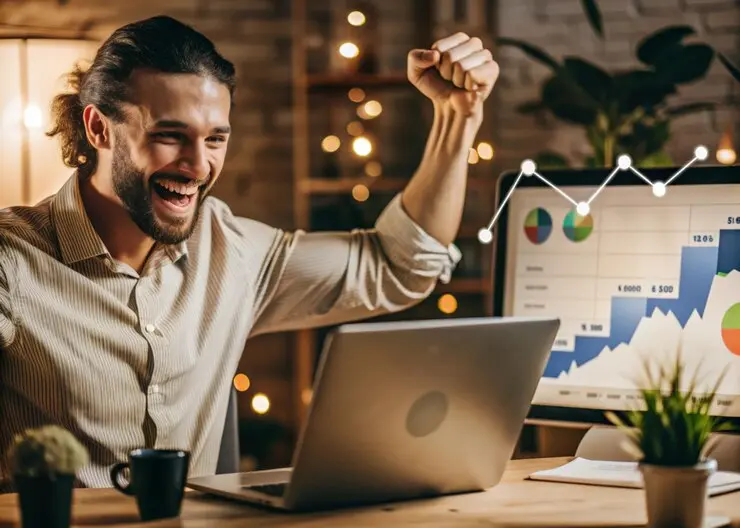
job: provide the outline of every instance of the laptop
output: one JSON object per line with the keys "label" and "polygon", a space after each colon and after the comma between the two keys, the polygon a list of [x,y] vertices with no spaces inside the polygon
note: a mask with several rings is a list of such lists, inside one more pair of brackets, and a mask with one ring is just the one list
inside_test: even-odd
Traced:
{"label": "laptop", "polygon": [[295,450],[290,468],[189,478],[188,487],[203,492],[288,511],[323,510],[486,490],[499,482],[512,455],[560,325],[558,318],[478,318],[359,323],[340,326],[328,335],[317,371],[311,404]]}

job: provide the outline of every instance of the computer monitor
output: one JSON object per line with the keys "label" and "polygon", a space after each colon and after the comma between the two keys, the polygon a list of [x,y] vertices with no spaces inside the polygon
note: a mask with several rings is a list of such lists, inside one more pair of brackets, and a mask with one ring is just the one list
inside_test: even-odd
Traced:
{"label": "computer monitor", "polygon": [[[589,213],[582,217],[557,188],[578,203],[589,199],[613,171],[607,169],[539,171],[557,190],[534,175],[521,177],[494,227],[494,315],[558,316],[563,321],[548,363],[533,400],[527,422],[607,423],[604,410],[625,411],[639,407],[639,380],[644,378],[644,359],[675,359],[680,343],[687,379],[696,372],[711,382],[727,367],[712,414],[730,417],[740,425],[740,166],[692,166],[674,178],[664,190],[650,186],[633,170],[619,170],[589,204]],[[636,169],[652,182],[667,182],[679,168]],[[497,205],[508,194],[520,174],[511,171],[500,178]]]}

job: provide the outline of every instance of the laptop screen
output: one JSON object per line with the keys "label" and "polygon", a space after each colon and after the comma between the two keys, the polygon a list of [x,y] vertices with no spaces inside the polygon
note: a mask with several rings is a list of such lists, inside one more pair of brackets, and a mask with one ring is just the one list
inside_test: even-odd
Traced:
{"label": "laptop screen", "polygon": [[[533,401],[536,406],[590,409],[628,410],[636,407],[639,386],[644,385],[645,362],[673,367],[679,350],[686,369],[686,385],[698,373],[699,389],[709,388],[726,368],[714,414],[740,417],[740,186],[729,183],[669,185],[662,197],[649,186],[634,179],[627,185],[604,186],[584,216],[556,190],[540,184],[518,186],[508,202],[505,222],[497,228],[505,231],[505,258],[497,260],[497,289],[503,288],[502,315],[529,316],[558,316],[562,322],[551,356]],[[586,201],[598,187],[595,177],[581,184],[561,187],[576,202]],[[707,173],[705,168],[691,170]]]}

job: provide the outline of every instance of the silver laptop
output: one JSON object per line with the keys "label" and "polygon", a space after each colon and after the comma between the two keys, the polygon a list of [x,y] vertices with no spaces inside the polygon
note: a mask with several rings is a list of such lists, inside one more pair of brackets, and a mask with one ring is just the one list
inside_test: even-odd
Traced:
{"label": "silver laptop", "polygon": [[188,487],[204,492],[291,511],[320,510],[484,490],[498,484],[511,456],[561,322],[555,318],[507,318],[475,318],[351,324],[338,327],[327,339],[317,373],[311,406],[294,454],[291,468],[191,478]]}

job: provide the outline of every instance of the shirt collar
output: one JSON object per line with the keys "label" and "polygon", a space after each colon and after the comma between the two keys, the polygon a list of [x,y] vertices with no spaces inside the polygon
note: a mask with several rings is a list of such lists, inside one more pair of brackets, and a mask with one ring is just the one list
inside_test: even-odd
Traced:
{"label": "shirt collar", "polygon": [[[63,262],[67,265],[103,255],[111,257],[109,252],[92,225],[87,214],[82,201],[79,183],[79,174],[75,172],[52,199],[51,211],[58,239]],[[157,252],[163,249],[171,262],[175,262],[188,253],[187,240],[178,244],[162,246],[158,243],[153,251]]]}
{"label": "shirt collar", "polygon": [[52,199],[51,210],[63,261],[67,265],[102,255],[109,255],[107,249],[92,225],[86,212],[82,200],[79,185],[79,177],[76,171]]}

